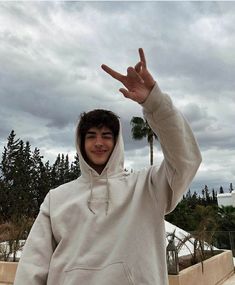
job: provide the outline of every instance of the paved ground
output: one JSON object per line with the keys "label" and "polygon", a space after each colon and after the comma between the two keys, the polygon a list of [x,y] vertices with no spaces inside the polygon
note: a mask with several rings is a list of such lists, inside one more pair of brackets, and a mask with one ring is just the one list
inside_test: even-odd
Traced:
{"label": "paved ground", "polygon": [[235,285],[235,274],[232,276],[227,280],[222,284],[224,285]]}

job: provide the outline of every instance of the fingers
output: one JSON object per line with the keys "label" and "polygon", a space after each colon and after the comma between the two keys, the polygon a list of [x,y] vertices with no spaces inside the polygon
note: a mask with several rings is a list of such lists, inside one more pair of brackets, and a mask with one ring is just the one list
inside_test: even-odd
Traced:
{"label": "fingers", "polygon": [[139,48],[139,52],[140,60],[142,63],[143,68],[147,68],[147,66],[144,52],[142,48]]}
{"label": "fingers", "polygon": [[119,90],[125,97],[130,99],[134,101],[139,103],[143,103],[144,102],[146,98],[137,97],[135,92],[132,92],[127,90],[123,88],[120,88]]}
{"label": "fingers", "polygon": [[135,99],[135,95],[134,92],[129,91],[123,88],[120,88],[119,90],[125,97],[130,99],[136,101]]}
{"label": "fingers", "polygon": [[123,88],[120,88],[119,90],[125,97],[129,98],[130,96],[130,92],[127,90]]}
{"label": "fingers", "polygon": [[132,78],[136,80],[137,82],[144,83],[143,79],[141,77],[136,71],[133,67],[128,67],[127,72],[127,76],[130,78]]}
{"label": "fingers", "polygon": [[142,64],[143,63],[139,62],[135,65],[135,69],[137,73],[139,73],[141,69]]}
{"label": "fingers", "polygon": [[122,82],[122,80],[124,76],[121,74],[115,71],[109,67],[103,64],[102,63],[101,67],[103,70],[114,78]]}

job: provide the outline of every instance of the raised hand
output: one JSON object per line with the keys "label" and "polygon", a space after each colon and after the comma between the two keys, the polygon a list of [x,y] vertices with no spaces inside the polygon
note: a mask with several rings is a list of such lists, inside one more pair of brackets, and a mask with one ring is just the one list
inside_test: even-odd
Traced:
{"label": "raised hand", "polygon": [[146,99],[151,91],[155,83],[155,81],[152,76],[148,71],[145,57],[144,52],[142,48],[140,48],[139,51],[140,61],[136,64],[134,68],[132,67],[128,67],[127,70],[127,75],[123,75],[115,71],[109,67],[103,64],[101,65],[102,69],[114,78],[122,83],[127,89],[123,88],[120,88],[119,91],[126,97],[135,101],[139,103],[143,103]]}

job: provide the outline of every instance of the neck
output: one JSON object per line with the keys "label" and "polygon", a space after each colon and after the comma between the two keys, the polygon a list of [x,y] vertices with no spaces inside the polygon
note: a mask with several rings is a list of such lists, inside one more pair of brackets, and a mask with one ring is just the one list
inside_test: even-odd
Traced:
{"label": "neck", "polygon": [[105,167],[106,163],[105,165],[97,165],[92,163],[88,161],[88,164],[100,175]]}

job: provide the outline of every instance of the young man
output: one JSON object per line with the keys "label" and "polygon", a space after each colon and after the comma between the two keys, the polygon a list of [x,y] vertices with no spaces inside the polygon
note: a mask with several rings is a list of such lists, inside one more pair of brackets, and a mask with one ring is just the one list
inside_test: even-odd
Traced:
{"label": "young man", "polygon": [[28,238],[18,268],[14,285],[135,285],[168,285],[165,250],[165,240],[164,215],[173,210],[192,180],[201,162],[201,158],[197,143],[187,122],[181,114],[173,105],[168,95],[162,93],[147,68],[143,50],[139,49],[140,61],[135,67],[128,67],[126,76],[120,74],[105,65],[101,67],[113,77],[123,83],[126,88],[120,89],[124,96],[142,105],[144,114],[150,126],[157,134],[160,141],[164,155],[164,160],[159,169],[155,165],[141,172],[128,174],[123,170],[123,145],[121,128],[118,118],[111,112],[103,110],[96,110],[83,114],[77,129],[76,140],[82,175],[76,180],[50,191],[46,197],[39,214]]}

